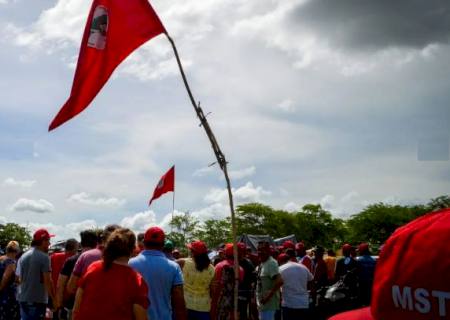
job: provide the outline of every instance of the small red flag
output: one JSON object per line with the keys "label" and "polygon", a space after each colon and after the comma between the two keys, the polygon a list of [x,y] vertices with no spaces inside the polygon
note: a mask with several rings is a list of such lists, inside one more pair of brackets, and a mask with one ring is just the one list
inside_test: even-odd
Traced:
{"label": "small red flag", "polygon": [[160,179],[153,193],[153,195],[149,202],[149,206],[151,205],[152,201],[158,198],[162,195],[168,192],[174,192],[175,188],[175,166],[174,166],[168,170]]}
{"label": "small red flag", "polygon": [[92,101],[107,81],[118,65],[130,54],[145,42],[158,35],[166,32],[159,18],[147,0],[94,0],[89,15],[85,29],[70,97],[53,120],[49,127],[49,132],[82,112]]}

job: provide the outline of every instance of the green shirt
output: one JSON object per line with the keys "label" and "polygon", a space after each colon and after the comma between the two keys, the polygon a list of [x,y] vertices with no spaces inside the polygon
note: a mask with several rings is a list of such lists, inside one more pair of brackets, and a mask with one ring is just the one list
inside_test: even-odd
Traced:
{"label": "green shirt", "polygon": [[280,294],[278,290],[265,305],[261,305],[259,301],[263,298],[266,297],[271,290],[274,286],[276,277],[280,274],[278,265],[276,261],[270,256],[267,261],[263,262],[258,268],[258,273],[257,290],[256,292],[258,304],[258,309],[261,311],[278,310],[280,306]]}

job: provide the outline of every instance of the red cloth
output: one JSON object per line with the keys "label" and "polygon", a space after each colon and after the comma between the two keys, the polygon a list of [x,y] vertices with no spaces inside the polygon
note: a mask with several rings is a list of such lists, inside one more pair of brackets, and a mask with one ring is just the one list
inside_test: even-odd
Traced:
{"label": "red cloth", "polygon": [[174,191],[175,185],[175,166],[174,166],[168,170],[160,179],[153,193],[152,197],[149,202],[149,206],[151,205],[152,201],[158,198],[162,195],[168,192]]}
{"label": "red cloth", "polygon": [[147,309],[149,305],[148,294],[148,287],[141,275],[128,266],[113,263],[111,268],[106,271],[103,270],[103,261],[98,261],[91,264],[86,273],[79,281],[79,285],[83,290],[82,302],[79,311],[79,319],[88,320],[93,319],[123,320],[134,319],[132,310],[135,303]]}
{"label": "red cloth", "polygon": [[370,308],[369,307],[350,311],[341,313],[330,318],[328,319],[331,320],[373,320],[373,319],[370,312]]}
{"label": "red cloth", "polygon": [[[230,267],[234,268],[234,260],[229,259],[225,259],[227,260],[222,261],[215,266],[215,277],[217,281],[222,281],[222,272],[224,267],[227,266],[232,266]],[[239,267],[239,281],[242,282],[244,278],[244,270],[240,265]]]}
{"label": "red cloth", "polygon": [[58,278],[61,271],[63,267],[64,263],[69,257],[73,256],[73,253],[69,254],[64,252],[60,253],[55,253],[51,255],[51,261],[52,279],[55,289],[56,287]]}
{"label": "red cloth", "polygon": [[54,129],[83,111],[92,101],[107,81],[118,65],[131,53],[145,42],[158,35],[165,32],[165,28],[147,0],[94,0],[90,12],[85,29],[70,97],[49,126],[49,131]]}

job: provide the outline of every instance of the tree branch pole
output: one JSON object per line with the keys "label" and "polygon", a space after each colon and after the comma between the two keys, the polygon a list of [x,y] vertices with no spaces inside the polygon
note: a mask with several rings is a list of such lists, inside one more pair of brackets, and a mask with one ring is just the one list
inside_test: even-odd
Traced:
{"label": "tree branch pole", "polygon": [[172,46],[183,80],[191,102],[198,117],[209,139],[219,165],[224,174],[227,186],[231,216],[233,246],[234,266],[235,281],[234,294],[234,319],[237,320],[238,300],[239,270],[239,265],[237,245],[237,231],[236,227],[234,206],[232,193],[230,180],[228,175],[227,164],[225,157],[220,148],[212,130],[200,106],[200,103],[197,104],[194,98],[186,78],[175,43],[168,33],[165,34]]}

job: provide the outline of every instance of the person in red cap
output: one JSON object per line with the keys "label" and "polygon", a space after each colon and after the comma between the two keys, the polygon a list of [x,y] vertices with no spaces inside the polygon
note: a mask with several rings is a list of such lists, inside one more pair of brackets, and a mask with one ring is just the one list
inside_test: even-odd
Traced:
{"label": "person in red cap", "polygon": [[311,273],[312,271],[312,262],[311,258],[307,255],[306,248],[303,242],[300,242],[295,245],[295,248],[297,256],[297,261],[302,264],[306,266]]}
{"label": "person in red cap", "polygon": [[184,296],[188,313],[188,320],[210,320],[211,300],[212,283],[214,276],[214,268],[211,264],[208,254],[207,246],[201,241],[195,241],[187,245],[190,252],[190,257],[185,259],[178,260],[179,263],[183,270],[184,284]]}
{"label": "person in red cap", "polygon": [[275,320],[275,314],[280,308],[280,287],[284,284],[276,260],[271,257],[270,252],[270,244],[266,241],[258,243],[258,253],[261,263],[258,268],[257,285],[256,293],[259,315],[260,320]]}
{"label": "person in red cap", "polygon": [[[233,311],[234,309],[234,297],[235,277],[234,268],[233,243],[227,243],[224,250],[225,260],[222,261],[215,266],[215,273],[213,287],[212,302],[211,311],[212,319],[234,319]],[[239,279],[241,283],[245,275],[242,267],[239,267]]]}
{"label": "person in red cap", "polygon": [[382,250],[377,263],[372,291],[372,298],[370,307],[347,312],[331,317],[330,320],[384,320],[388,319],[403,320],[413,320],[450,319],[450,279],[449,275],[450,269],[450,208],[422,216],[399,228],[389,237]]}
{"label": "person in red cap", "polygon": [[20,290],[18,295],[18,299],[20,306],[20,311],[22,319],[43,319],[45,315],[46,309],[49,299],[54,302],[56,301],[55,296],[55,292],[51,276],[51,270],[50,259],[48,255],[48,251],[50,244],[50,239],[55,236],[51,234],[45,229],[39,229],[34,233],[31,245],[31,249],[22,255],[18,262],[18,268],[20,271]]}
{"label": "person in red cap", "polygon": [[357,265],[356,260],[352,257],[352,253],[353,247],[349,244],[344,244],[342,248],[343,257],[337,260],[336,264],[335,279],[336,281],[345,278],[345,282],[348,286],[350,290],[352,296],[357,296]]}
{"label": "person in red cap", "polygon": [[183,278],[182,271],[178,263],[168,259],[162,251],[165,241],[165,232],[160,228],[155,226],[150,228],[145,232],[144,239],[144,250],[140,254],[129,261],[129,265],[143,276],[149,287],[149,294],[150,306],[147,311],[148,319],[169,319],[182,320],[186,319],[187,314],[184,297],[183,286]]}

